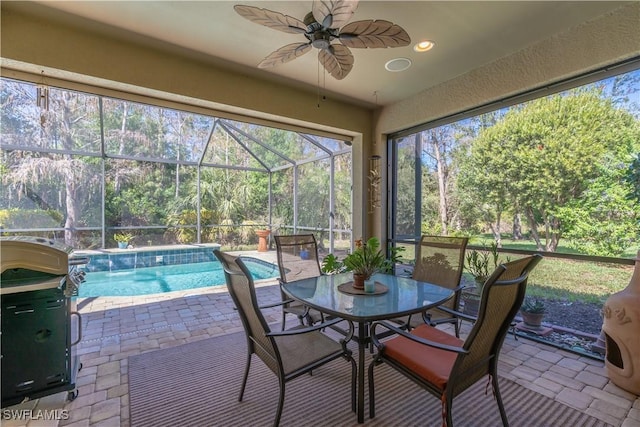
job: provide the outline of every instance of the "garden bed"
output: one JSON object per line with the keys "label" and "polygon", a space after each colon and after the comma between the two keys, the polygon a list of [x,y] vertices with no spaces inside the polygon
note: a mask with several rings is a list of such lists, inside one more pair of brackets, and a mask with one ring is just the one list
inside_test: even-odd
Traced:
{"label": "garden bed", "polygon": [[518,329],[517,336],[530,339],[582,355],[599,360],[604,360],[604,355],[593,348],[599,336],[602,325],[601,304],[592,303],[549,300],[545,300],[546,311],[543,324],[553,329],[552,333],[544,337]]}

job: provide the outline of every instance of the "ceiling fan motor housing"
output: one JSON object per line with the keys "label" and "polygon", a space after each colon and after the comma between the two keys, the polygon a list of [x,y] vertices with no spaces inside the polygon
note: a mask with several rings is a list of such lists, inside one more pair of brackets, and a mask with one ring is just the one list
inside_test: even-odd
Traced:
{"label": "ceiling fan motor housing", "polygon": [[303,23],[308,26],[305,35],[310,42],[312,46],[318,49],[328,49],[331,41],[337,37],[337,31],[324,27],[316,21],[312,13],[308,13],[305,17]]}

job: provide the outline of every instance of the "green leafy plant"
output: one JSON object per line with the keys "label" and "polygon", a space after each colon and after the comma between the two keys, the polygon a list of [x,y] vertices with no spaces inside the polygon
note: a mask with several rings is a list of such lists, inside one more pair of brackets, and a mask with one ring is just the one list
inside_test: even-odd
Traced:
{"label": "green leafy plant", "polygon": [[329,274],[349,271],[361,275],[367,278],[378,272],[382,272],[386,273],[391,272],[393,267],[396,263],[401,262],[401,253],[405,247],[395,247],[390,249],[390,257],[387,259],[384,252],[381,248],[380,242],[377,237],[372,237],[366,243],[361,240],[356,241],[356,249],[341,261],[332,254],[327,255],[322,264],[322,272]]}
{"label": "green leafy plant", "polygon": [[122,233],[115,233],[114,236],[114,240],[117,242],[127,243],[133,239],[133,235],[129,233],[124,232]]}
{"label": "green leafy plant", "polygon": [[321,269],[323,273],[328,274],[335,274],[345,272],[346,268],[343,262],[338,259],[333,253],[329,253],[322,262]]}
{"label": "green leafy plant", "polygon": [[528,313],[537,314],[542,314],[546,312],[546,307],[543,301],[539,299],[530,297],[526,297],[523,303],[520,308],[520,311]]}
{"label": "green leafy plant", "polygon": [[491,273],[497,268],[499,255],[496,242],[492,242],[488,249],[480,250],[473,250],[466,253],[465,260],[465,267],[469,273],[473,276],[477,284],[480,286],[484,283]]}

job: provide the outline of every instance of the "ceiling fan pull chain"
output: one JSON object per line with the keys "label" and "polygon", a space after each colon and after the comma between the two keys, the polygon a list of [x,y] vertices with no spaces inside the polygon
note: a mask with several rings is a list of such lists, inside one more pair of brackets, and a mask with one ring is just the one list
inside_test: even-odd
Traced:
{"label": "ceiling fan pull chain", "polygon": [[317,108],[320,108],[320,63],[318,60],[317,65]]}
{"label": "ceiling fan pull chain", "polygon": [[322,73],[323,77],[323,88],[322,101],[325,101],[326,99],[326,74],[323,69]]}

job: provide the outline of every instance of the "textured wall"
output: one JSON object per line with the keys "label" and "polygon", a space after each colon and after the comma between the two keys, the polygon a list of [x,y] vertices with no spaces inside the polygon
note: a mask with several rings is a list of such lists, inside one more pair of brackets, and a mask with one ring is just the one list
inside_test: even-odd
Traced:
{"label": "textured wall", "polygon": [[635,2],[609,14],[571,29],[518,52],[427,90],[415,96],[382,109],[376,125],[376,135],[394,132],[484,104],[605,66],[640,54],[640,2]]}

